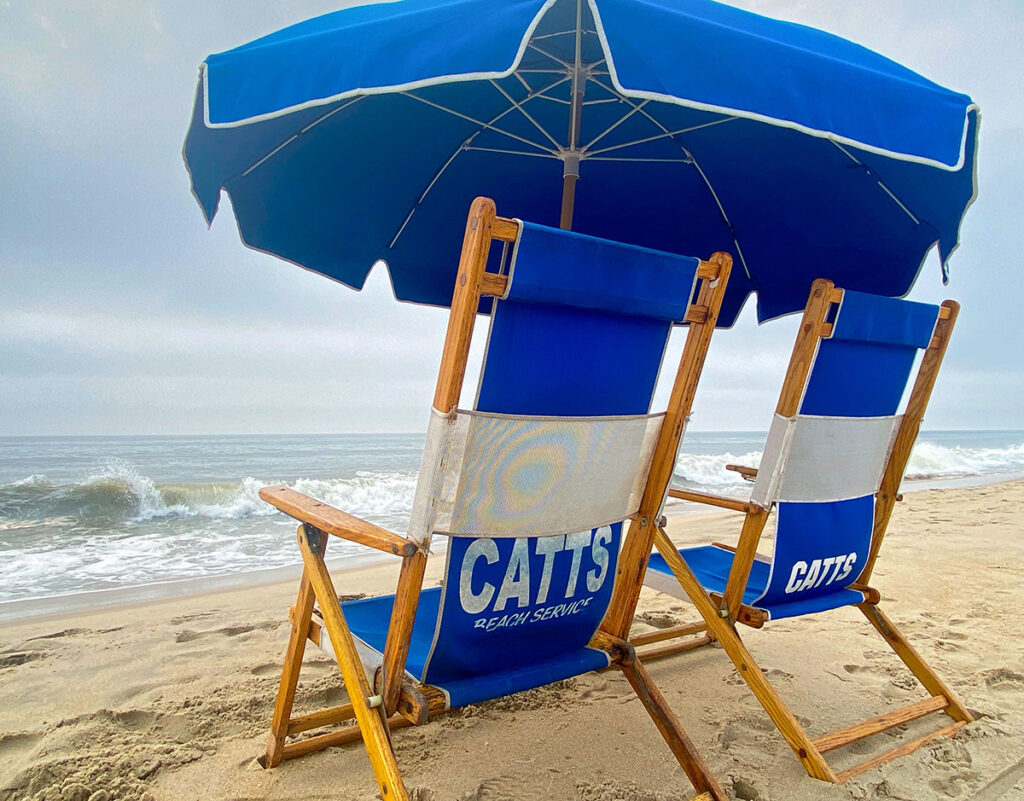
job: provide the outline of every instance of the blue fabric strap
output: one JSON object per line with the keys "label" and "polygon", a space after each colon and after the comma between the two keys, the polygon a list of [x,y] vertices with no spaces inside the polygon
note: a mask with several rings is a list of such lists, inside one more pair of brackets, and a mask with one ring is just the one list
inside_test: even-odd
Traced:
{"label": "blue fabric strap", "polygon": [[924,348],[928,346],[938,317],[939,306],[845,290],[840,309],[832,334],[832,340],[854,341],[899,347]]}
{"label": "blue fabric strap", "polygon": [[625,244],[572,232],[524,222],[515,250],[511,270],[511,284],[506,297],[511,300],[614,312],[673,322],[683,321],[693,291],[699,260],[692,258]]}

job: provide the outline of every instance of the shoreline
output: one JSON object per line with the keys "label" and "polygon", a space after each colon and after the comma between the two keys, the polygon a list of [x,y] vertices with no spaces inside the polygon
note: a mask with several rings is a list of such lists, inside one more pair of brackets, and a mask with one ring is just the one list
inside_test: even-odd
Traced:
{"label": "shoreline", "polygon": [[[211,576],[191,577],[168,581],[0,602],[0,629],[31,621],[41,622],[68,617],[85,616],[98,613],[214,594],[273,586],[296,581],[301,573],[301,563],[269,568],[259,568]],[[903,491],[908,495],[935,490],[943,491],[985,486],[996,486],[1024,480],[1024,473],[965,476],[943,479],[923,479],[910,482],[912,487]],[[368,553],[326,559],[331,570],[347,574],[390,564],[392,560],[386,554]],[[677,502],[667,506],[665,514],[670,520],[684,518],[688,520],[701,516],[714,517],[722,512],[694,504]],[[443,553],[444,546],[436,542],[431,553]]]}
{"label": "shoreline", "polygon": [[[207,581],[201,593],[14,621],[0,627],[0,799],[89,798],[99,790],[125,801],[318,801],[325,798],[370,801],[378,795],[361,745],[333,748],[264,772],[253,761],[263,751],[291,626],[287,616],[299,583],[287,579],[268,584],[216,588]],[[712,770],[732,796],[770,801],[844,801],[880,797],[931,801],[1024,799],[1024,655],[1019,648],[1024,626],[1016,610],[1021,596],[1018,565],[1024,564],[1024,527],[1015,511],[1024,501],[1024,480],[977,487],[909,492],[895,510],[872,583],[881,593],[883,609],[977,718],[963,732],[857,776],[845,785],[828,785],[809,778],[719,648],[710,647],[649,664],[649,672]],[[593,674],[450,713],[429,725],[394,731],[395,749],[408,788],[419,801],[477,800],[660,801],[694,794],[623,675]],[[925,693],[854,608],[744,629],[744,640],[766,675],[814,736],[920,700]],[[300,714],[343,703],[346,695],[333,660],[313,647],[306,648],[296,710]],[[343,559],[333,575],[337,592],[351,598],[394,591],[401,563],[398,559],[352,565]],[[736,539],[741,525],[735,512],[672,515],[667,532],[681,546]],[[697,617],[691,605],[645,588],[638,608],[633,633],[689,623]],[[838,770],[919,737],[940,722],[926,719],[879,733],[860,750],[835,753]],[[424,587],[437,586],[445,559],[428,562]]]}

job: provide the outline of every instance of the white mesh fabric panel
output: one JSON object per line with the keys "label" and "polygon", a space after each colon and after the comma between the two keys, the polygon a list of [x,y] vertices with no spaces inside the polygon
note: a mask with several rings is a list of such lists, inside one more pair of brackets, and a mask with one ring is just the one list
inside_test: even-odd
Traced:
{"label": "white mesh fabric panel", "polygon": [[829,502],[861,497],[877,492],[893,441],[902,415],[857,418],[798,415],[790,418],[774,415],[751,497],[752,501],[766,507],[775,502]]}
{"label": "white mesh fabric panel", "polygon": [[435,528],[435,522],[439,515],[443,518],[450,518],[452,501],[457,488],[469,420],[462,414],[445,415],[432,408],[414,497],[408,534],[409,538],[427,545]]}
{"label": "white mesh fabric panel", "polygon": [[576,532],[624,520],[638,510],[663,415],[577,418],[530,417],[458,411],[449,419],[435,413],[432,418],[415,500],[410,535],[422,540],[434,533],[462,536],[514,537],[521,536],[550,536]]}

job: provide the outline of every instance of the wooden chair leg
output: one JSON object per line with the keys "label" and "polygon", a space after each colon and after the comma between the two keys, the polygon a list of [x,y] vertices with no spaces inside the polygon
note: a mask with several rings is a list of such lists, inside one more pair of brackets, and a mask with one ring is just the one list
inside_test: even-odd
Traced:
{"label": "wooden chair leg", "polygon": [[918,680],[932,696],[943,696],[950,702],[944,711],[956,721],[968,723],[974,719],[950,689],[897,629],[888,617],[874,604],[860,604],[859,607],[871,623]]}
{"label": "wooden chair leg", "polygon": [[326,536],[312,527],[301,526],[299,530],[298,539],[300,551],[329,636],[362,737],[367,750],[383,801],[408,801],[408,795],[400,776],[386,720],[383,715],[383,698],[377,697],[375,706],[371,706],[371,691],[352,637],[337,599],[337,595],[323,558],[323,542]]}
{"label": "wooden chair leg", "polygon": [[266,753],[262,761],[265,768],[277,767],[283,760],[284,749],[305,647],[314,605],[314,595],[309,578],[308,570],[304,568],[300,581],[297,601],[291,615],[291,632],[282,670],[271,726],[271,731]]}
{"label": "wooden chair leg", "polygon": [[794,752],[811,777],[837,783],[836,775],[775,690],[766,679],[763,672],[749,653],[732,624],[722,616],[664,531],[659,528],[655,537],[656,546],[691,601],[705,620],[709,634],[717,640]]}
{"label": "wooden chair leg", "polygon": [[620,667],[675,756],[695,789],[705,797],[718,801],[727,801],[728,797],[713,776],[664,698],[639,660],[635,660],[630,663],[620,663]]}

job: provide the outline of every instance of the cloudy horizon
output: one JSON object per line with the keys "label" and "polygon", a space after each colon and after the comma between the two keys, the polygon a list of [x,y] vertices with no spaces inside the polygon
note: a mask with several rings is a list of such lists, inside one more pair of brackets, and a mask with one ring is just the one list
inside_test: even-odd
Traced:
{"label": "cloudy horizon", "polygon": [[[0,98],[6,123],[0,131],[0,354],[0,436],[243,433],[423,432],[440,355],[447,311],[395,303],[385,271],[375,269],[361,294],[241,245],[227,198],[210,230],[191,196],[180,152],[190,115],[198,66],[207,54],[229,48],[292,22],[354,3],[303,0],[287,4],[233,0],[207,2],[8,0],[0,3]],[[964,306],[925,425],[930,429],[1024,429],[1022,334],[1016,325],[1023,293],[1013,275],[1023,252],[1024,114],[1024,9],[1009,1],[979,4],[909,0],[887,4],[884,20],[874,7],[831,0],[737,0],[733,5],[825,29],[879,51],[945,86],[970,94],[982,109],[977,201],[965,218],[948,288],[941,285],[938,259],[932,253],[910,298],[929,302],[953,296]],[[795,317],[757,327],[750,302],[734,329],[717,332],[696,404],[693,430],[765,430],[770,419],[795,331]]]}

